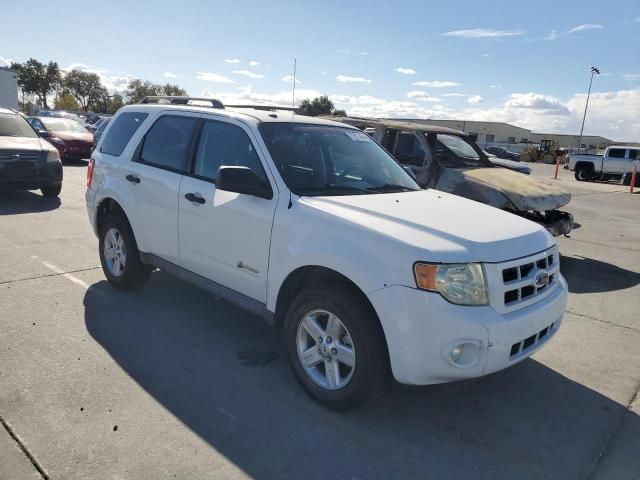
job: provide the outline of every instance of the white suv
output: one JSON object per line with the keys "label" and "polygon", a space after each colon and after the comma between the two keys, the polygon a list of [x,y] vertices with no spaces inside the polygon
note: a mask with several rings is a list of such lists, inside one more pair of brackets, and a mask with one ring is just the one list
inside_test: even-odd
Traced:
{"label": "white suv", "polygon": [[559,257],[554,238],[539,225],[495,208],[435,190],[422,190],[399,164],[365,133],[346,125],[278,110],[226,109],[215,100],[210,108],[182,98],[152,99],[120,109],[99,142],[89,165],[86,200],[90,220],[99,239],[99,253],[105,276],[118,288],[140,287],[155,266],[260,315],[282,332],[284,344],[295,376],[309,394],[331,408],[346,409],[358,405],[383,387],[391,372],[400,383],[422,385],[481,376],[509,367],[528,357],[550,339],[559,328],[566,305],[567,285],[559,270]]}

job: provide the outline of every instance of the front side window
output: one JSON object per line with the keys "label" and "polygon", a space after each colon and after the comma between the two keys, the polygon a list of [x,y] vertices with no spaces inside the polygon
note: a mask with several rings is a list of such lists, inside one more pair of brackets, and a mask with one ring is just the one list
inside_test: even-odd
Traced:
{"label": "front side window", "polygon": [[261,180],[266,181],[265,173],[259,158],[251,141],[242,128],[231,124],[211,121],[207,121],[203,125],[198,145],[194,169],[194,175],[211,180],[216,180],[220,166],[242,166],[247,167],[254,171]]}
{"label": "front side window", "polygon": [[33,138],[37,136],[33,129],[25,119],[21,115],[10,113],[8,114],[4,113],[0,113],[0,136],[15,137],[26,137]]}
{"label": "front side window", "polygon": [[274,122],[261,124],[260,128],[272,158],[288,187],[296,194],[314,196],[348,195],[412,191],[420,189],[418,185],[391,156],[365,133],[355,129],[333,126]]}
{"label": "front side window", "polygon": [[146,134],[140,155],[141,162],[168,169],[183,172],[185,169],[188,151],[192,133],[197,119],[193,117],[179,116],[163,116],[157,120]]}
{"label": "front side window", "polygon": [[112,121],[114,122],[107,135],[102,142],[100,151],[107,154],[115,156],[121,155],[129,141],[145,119],[147,118],[148,114],[139,112],[122,112]]}
{"label": "front side window", "polygon": [[623,149],[610,149],[609,153],[609,157],[612,158],[624,158],[625,156],[625,150]]}
{"label": "front side window", "polygon": [[437,141],[436,154],[441,164],[449,168],[479,167],[490,166],[492,165],[484,160],[477,149],[474,144],[462,137],[448,134],[437,134]]}

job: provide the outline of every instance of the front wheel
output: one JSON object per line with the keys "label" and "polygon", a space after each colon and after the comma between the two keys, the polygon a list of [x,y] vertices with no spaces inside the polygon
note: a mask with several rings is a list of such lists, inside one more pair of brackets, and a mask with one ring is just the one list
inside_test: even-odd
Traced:
{"label": "front wheel", "polygon": [[574,173],[576,181],[588,181],[592,179],[592,174],[587,169],[583,168],[576,168]]}
{"label": "front wheel", "polygon": [[46,197],[56,197],[60,195],[62,187],[62,186],[61,182],[60,184],[53,184],[41,187],[41,191],[43,196]]}
{"label": "front wheel", "polygon": [[140,260],[138,248],[132,231],[127,221],[122,215],[114,214],[105,219],[100,228],[99,250],[102,269],[109,282],[118,288],[127,290],[141,287],[146,281],[151,271],[151,267],[143,264]]}
{"label": "front wheel", "polygon": [[289,361],[295,376],[308,394],[329,408],[342,411],[358,407],[373,395],[384,390],[389,374],[386,344],[379,322],[373,311],[357,293],[350,290],[321,286],[303,290],[294,300],[285,318],[284,339]]}

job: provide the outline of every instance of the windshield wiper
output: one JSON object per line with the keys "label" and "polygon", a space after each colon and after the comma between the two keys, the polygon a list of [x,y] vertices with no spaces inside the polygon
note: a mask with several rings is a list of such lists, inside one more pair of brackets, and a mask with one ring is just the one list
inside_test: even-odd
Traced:
{"label": "windshield wiper", "polygon": [[412,188],[401,185],[395,184],[385,184],[380,186],[370,187],[367,188],[368,191],[381,192],[398,192],[413,191],[417,191],[417,189]]}
{"label": "windshield wiper", "polygon": [[368,194],[367,190],[362,189],[358,188],[341,185],[326,185],[322,187],[312,187],[297,189],[297,193],[301,195],[309,195],[309,194],[322,196],[323,194],[329,195],[337,193],[340,194]]}

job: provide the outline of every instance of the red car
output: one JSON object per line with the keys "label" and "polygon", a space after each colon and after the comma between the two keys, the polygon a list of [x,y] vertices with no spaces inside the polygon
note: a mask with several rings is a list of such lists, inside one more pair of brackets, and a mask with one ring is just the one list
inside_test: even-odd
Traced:
{"label": "red car", "polygon": [[46,139],[57,149],[62,160],[81,159],[87,159],[90,157],[93,143],[93,134],[89,132],[86,128],[74,120],[57,117],[29,117],[27,120],[40,136]]}

